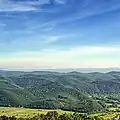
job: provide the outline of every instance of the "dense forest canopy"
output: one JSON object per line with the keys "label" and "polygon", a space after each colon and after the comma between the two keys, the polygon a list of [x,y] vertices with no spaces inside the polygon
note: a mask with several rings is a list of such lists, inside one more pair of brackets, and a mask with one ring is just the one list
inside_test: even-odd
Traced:
{"label": "dense forest canopy", "polygon": [[97,72],[89,73],[71,72],[67,73],[63,73],[43,71],[26,72],[8,71],[1,71],[0,74],[1,75],[0,80],[0,106],[15,106],[20,107],[37,108],[56,109],[60,109],[72,111],[76,111],[89,113],[101,111],[106,111],[107,109],[107,104],[111,104],[115,105],[120,103],[119,96],[120,98],[120,73],[118,72],[99,73]]}

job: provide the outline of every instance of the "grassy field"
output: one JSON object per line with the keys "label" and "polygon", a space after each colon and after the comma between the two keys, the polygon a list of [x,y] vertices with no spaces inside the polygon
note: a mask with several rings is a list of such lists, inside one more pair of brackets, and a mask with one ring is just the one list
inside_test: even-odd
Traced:
{"label": "grassy field", "polygon": [[54,110],[40,109],[32,109],[22,108],[18,108],[4,107],[0,107],[0,116],[4,115],[7,116],[16,116],[18,118],[20,117],[24,118],[28,117],[32,117],[38,114],[45,114],[49,111],[56,111],[60,114],[65,113],[71,113],[71,112],[59,110]]}
{"label": "grassy field", "polygon": [[[41,109],[35,109],[21,108],[6,107],[0,107],[0,116],[4,116],[3,115],[11,117],[9,116],[16,116],[17,118],[21,118],[19,117],[24,118],[28,118],[29,117],[30,118],[39,114],[45,114],[49,111],[56,111],[60,114],[67,113],[72,113],[72,112],[60,110],[55,110]],[[108,112],[106,113],[102,113],[92,114],[89,116],[104,116],[104,118],[112,118],[116,116],[116,115],[120,113],[116,112]]]}

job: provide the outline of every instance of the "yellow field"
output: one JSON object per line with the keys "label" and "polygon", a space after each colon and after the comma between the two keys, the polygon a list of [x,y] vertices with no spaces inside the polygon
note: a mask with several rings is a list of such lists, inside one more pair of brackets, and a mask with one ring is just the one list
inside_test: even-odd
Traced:
{"label": "yellow field", "polygon": [[0,107],[0,116],[4,115],[9,116],[15,116],[19,118],[20,117],[24,118],[27,117],[32,117],[39,114],[45,114],[49,111],[56,111],[60,114],[65,113],[71,113],[71,112],[59,110],[54,110],[40,109],[32,109],[22,108],[18,108],[4,107]]}

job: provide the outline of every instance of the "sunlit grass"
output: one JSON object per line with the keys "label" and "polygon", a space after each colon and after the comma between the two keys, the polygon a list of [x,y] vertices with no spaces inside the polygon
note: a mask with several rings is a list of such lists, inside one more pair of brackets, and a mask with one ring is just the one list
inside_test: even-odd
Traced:
{"label": "sunlit grass", "polygon": [[45,114],[49,111],[56,111],[60,114],[65,113],[72,113],[68,111],[56,110],[41,109],[35,109],[21,108],[15,108],[11,107],[13,108],[9,107],[0,107],[0,116],[4,115],[7,116],[15,116],[19,118],[20,117],[24,118],[27,117],[31,117],[35,116],[39,114]]}

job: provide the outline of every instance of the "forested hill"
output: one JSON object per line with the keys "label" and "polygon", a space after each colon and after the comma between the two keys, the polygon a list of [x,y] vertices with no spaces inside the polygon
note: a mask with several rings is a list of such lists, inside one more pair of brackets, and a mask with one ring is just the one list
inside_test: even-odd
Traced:
{"label": "forested hill", "polygon": [[0,71],[0,105],[3,106],[20,106],[34,108],[51,108],[68,110],[84,112],[90,112],[101,111],[106,109],[106,105],[104,104],[107,102],[120,102],[119,100],[120,94],[120,72],[116,72],[100,73],[96,72],[90,73],[85,73],[75,72],[63,73],[44,71],[23,72],[21,71]]}

